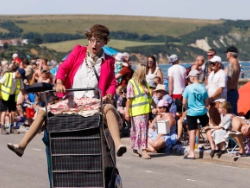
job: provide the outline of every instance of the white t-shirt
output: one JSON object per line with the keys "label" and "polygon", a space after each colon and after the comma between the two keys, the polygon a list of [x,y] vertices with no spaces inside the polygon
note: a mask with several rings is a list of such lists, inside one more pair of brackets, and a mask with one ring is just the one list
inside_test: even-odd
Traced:
{"label": "white t-shirt", "polygon": [[173,94],[182,94],[185,88],[186,69],[182,66],[178,64],[171,66],[168,70],[168,76],[171,77],[169,76],[173,77]]}
{"label": "white t-shirt", "polygon": [[[15,94],[17,81],[16,76],[16,74],[14,73],[12,73],[12,84],[11,95]],[[0,84],[4,84],[6,80],[6,78],[5,74],[1,77],[0,82]],[[20,90],[23,90],[24,88],[23,80],[21,78],[20,80]]]}
{"label": "white t-shirt", "polygon": [[207,84],[208,96],[211,97],[212,97],[214,93],[219,89],[217,88],[223,88],[223,90],[220,96],[219,96],[213,101],[217,102],[216,101],[222,102],[227,100],[227,76],[223,69],[219,69],[215,74],[214,71],[211,72],[208,77],[208,86]]}
{"label": "white t-shirt", "polygon": [[154,81],[155,76],[156,78],[157,72],[159,69],[159,67],[156,67],[155,71],[152,73],[151,72],[149,69],[147,76],[146,74],[146,79],[149,84],[150,81]]}

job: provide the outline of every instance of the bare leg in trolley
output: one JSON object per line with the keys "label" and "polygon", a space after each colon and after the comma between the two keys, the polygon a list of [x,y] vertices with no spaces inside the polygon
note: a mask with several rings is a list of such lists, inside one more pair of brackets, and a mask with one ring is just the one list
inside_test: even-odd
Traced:
{"label": "bare leg in trolley", "polygon": [[120,138],[119,126],[115,115],[114,112],[114,110],[116,110],[113,105],[109,104],[106,104],[104,107],[103,111],[105,118],[106,118],[108,127],[112,137],[114,141],[117,152],[117,156],[119,157],[123,155],[127,150],[126,146],[122,145]]}
{"label": "bare leg in trolley", "polygon": [[41,128],[44,121],[45,114],[46,114],[44,110],[40,108],[39,109],[37,115],[35,119],[31,125],[29,129],[19,144],[15,144],[9,143],[7,144],[8,148],[14,152],[20,157],[22,157],[23,153],[24,153],[25,149],[29,143],[35,136],[39,131]]}

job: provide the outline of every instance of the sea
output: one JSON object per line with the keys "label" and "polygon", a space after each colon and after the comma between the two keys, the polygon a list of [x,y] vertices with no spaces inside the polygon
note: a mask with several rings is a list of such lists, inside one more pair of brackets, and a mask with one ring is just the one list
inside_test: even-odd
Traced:
{"label": "sea", "polygon": [[[240,79],[249,79],[250,77],[250,61],[240,61],[241,69]],[[160,64],[158,65],[161,69],[163,74],[164,82],[165,85],[168,86],[168,68],[171,67],[171,64]],[[186,68],[191,66],[194,63],[182,63],[179,65],[181,65]],[[223,62],[224,67],[226,67],[228,64],[228,62]],[[135,69],[135,66],[133,66],[133,69]]]}

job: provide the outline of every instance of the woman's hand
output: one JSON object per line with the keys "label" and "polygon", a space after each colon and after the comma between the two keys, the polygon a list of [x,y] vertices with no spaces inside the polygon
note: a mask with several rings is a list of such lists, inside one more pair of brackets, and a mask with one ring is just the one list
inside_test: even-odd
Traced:
{"label": "woman's hand", "polygon": [[61,83],[59,83],[55,85],[55,88],[56,92],[61,93],[65,93],[66,91],[65,86]]}
{"label": "woman's hand", "polygon": [[101,99],[103,99],[103,103],[105,104],[109,103],[107,104],[112,104],[113,102],[112,97],[113,96],[108,94]]}
{"label": "woman's hand", "polygon": [[126,111],[125,114],[125,120],[129,122],[130,120],[130,116],[128,111]]}

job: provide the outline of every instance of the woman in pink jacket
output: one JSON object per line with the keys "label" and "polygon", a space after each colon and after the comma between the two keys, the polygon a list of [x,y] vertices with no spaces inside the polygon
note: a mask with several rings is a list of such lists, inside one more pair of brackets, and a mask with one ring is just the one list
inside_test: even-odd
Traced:
{"label": "woman in pink jacket", "polygon": [[[108,103],[103,106],[103,112],[106,119],[111,134],[117,149],[117,156],[122,156],[127,150],[125,146],[121,144],[118,123],[114,112],[116,109],[109,103],[115,93],[116,87],[116,81],[114,73],[114,61],[113,57],[106,55],[102,48],[109,40],[109,29],[102,25],[94,25],[92,28],[87,30],[85,34],[89,42],[89,46],[84,46],[76,45],[63,64],[61,64],[58,70],[55,81],[55,90],[60,93],[65,93],[65,89],[76,88],[99,88],[102,93],[104,103]],[[41,125],[44,120],[45,111],[40,108],[35,119],[29,130],[19,144],[8,144],[8,148],[15,152],[18,156],[22,156],[26,147],[40,129]],[[86,97],[91,98],[99,96],[95,91],[79,91],[74,93],[74,97],[79,98]]]}

